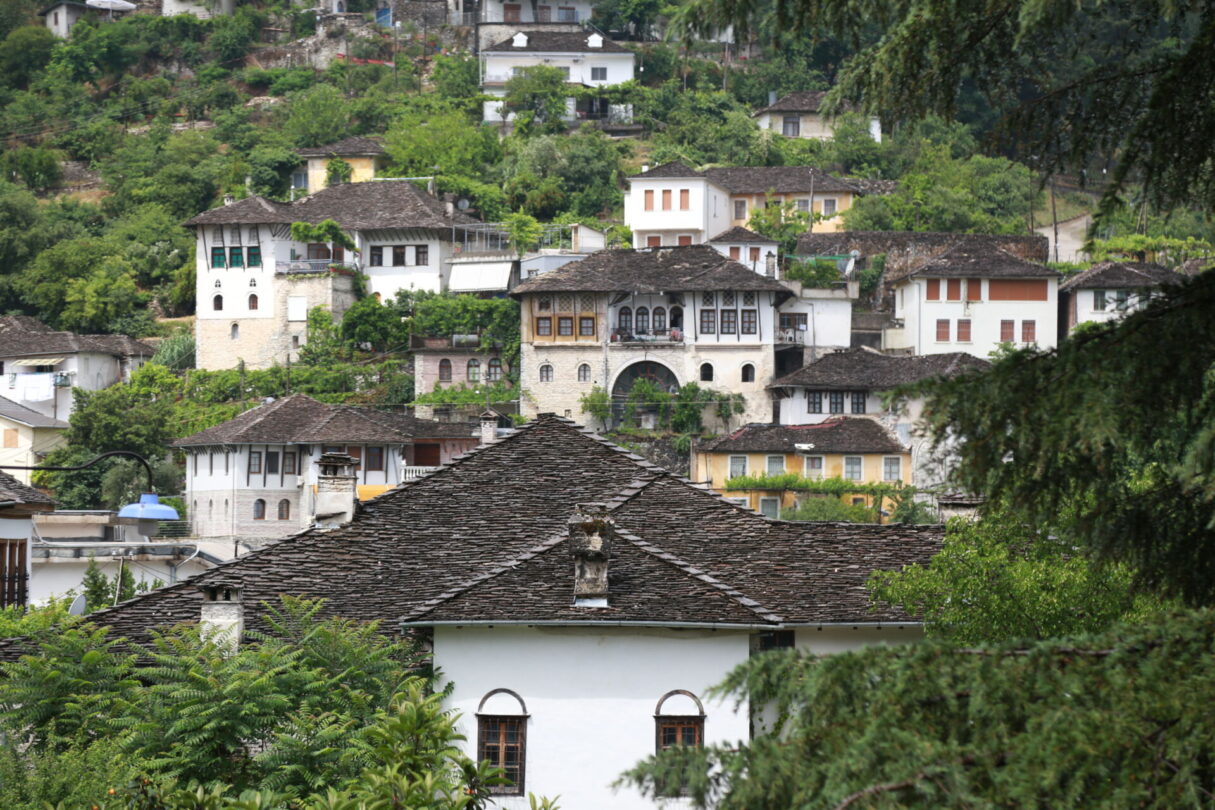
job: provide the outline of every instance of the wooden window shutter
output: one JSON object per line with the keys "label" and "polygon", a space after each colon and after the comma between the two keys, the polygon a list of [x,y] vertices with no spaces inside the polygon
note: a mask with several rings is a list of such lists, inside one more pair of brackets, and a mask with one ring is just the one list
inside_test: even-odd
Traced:
{"label": "wooden window shutter", "polygon": [[927,279],[927,291],[926,296],[927,300],[940,300],[940,279]]}

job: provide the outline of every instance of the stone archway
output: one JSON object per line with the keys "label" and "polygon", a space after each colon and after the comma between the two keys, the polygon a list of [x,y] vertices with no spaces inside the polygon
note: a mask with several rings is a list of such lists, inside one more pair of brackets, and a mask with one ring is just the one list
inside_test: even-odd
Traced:
{"label": "stone archway", "polygon": [[[648,380],[668,393],[676,393],[681,386],[675,374],[666,366],[655,361],[646,360],[632,363],[623,369],[616,378],[611,390],[613,415],[616,422],[620,422],[624,416],[625,402],[636,381],[640,379]],[[656,411],[651,409],[638,413],[638,420],[642,427],[655,428]]]}

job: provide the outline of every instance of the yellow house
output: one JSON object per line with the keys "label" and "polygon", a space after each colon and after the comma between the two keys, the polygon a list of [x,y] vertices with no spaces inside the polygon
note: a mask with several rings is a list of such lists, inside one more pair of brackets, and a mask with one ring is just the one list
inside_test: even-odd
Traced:
{"label": "yellow house", "polygon": [[331,144],[298,150],[298,154],[306,160],[306,174],[303,178],[299,171],[293,181],[293,187],[303,188],[302,180],[306,179],[306,193],[314,193],[327,187],[327,171],[330,160],[341,158],[351,169],[350,182],[363,182],[374,179],[382,174],[388,163],[388,155],[379,139],[363,137],[351,137]]}
{"label": "yellow house", "polygon": [[[797,425],[749,425],[727,436],[703,442],[694,448],[692,462],[692,479],[705,482],[729,500],[773,518],[779,517],[780,509],[795,507],[802,498],[823,496],[793,488],[781,487],[732,490],[727,488],[727,480],[740,477],[791,476],[814,480],[838,478],[859,484],[901,485],[911,481],[911,454],[890,432],[875,420],[863,417],[838,417],[815,424]],[[861,491],[854,493],[845,492],[841,497],[849,504],[872,506],[874,496]]]}
{"label": "yellow house", "polygon": [[[67,423],[39,413],[7,398],[0,397],[0,467],[13,466],[36,466],[46,454],[66,443],[63,435],[68,427]],[[31,471],[14,469],[8,471],[20,483],[29,484]]]}

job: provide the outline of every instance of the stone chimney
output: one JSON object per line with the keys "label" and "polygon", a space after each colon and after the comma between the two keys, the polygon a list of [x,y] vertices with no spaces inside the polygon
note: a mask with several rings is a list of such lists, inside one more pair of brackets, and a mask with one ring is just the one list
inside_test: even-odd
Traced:
{"label": "stone chimney", "polygon": [[217,581],[209,581],[200,586],[204,599],[201,608],[199,627],[201,636],[204,640],[226,649],[230,654],[236,652],[243,634],[243,607],[240,587],[236,584]]}
{"label": "stone chimney", "polygon": [[226,194],[222,197],[224,206],[235,204],[236,200],[235,196],[231,194]]}
{"label": "stone chimney", "polygon": [[448,192],[443,195],[445,213],[446,217],[450,219],[454,217],[456,208],[455,205],[455,193]]}
{"label": "stone chimney", "polygon": [[356,461],[353,457],[343,453],[323,453],[317,462],[318,468],[316,499],[314,521],[320,527],[335,527],[350,521],[354,516],[357,497],[355,465]]}
{"label": "stone chimney", "polygon": [[568,522],[570,552],[574,562],[574,605],[584,607],[607,607],[609,587],[608,570],[612,539],[614,532],[614,522],[608,515],[607,505],[601,503],[587,503],[576,505],[574,514]]}
{"label": "stone chimney", "polygon": [[497,441],[498,415],[493,411],[488,409],[479,415],[480,425],[480,441],[482,445],[487,445]]}

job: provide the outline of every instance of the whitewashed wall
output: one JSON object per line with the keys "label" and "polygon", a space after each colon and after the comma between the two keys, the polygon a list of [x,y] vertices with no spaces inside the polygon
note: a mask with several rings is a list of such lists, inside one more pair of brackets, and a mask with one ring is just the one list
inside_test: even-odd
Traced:
{"label": "whitewashed wall", "polygon": [[[985,359],[1000,345],[1001,320],[1014,320],[1014,344],[1020,346],[1022,324],[1026,319],[1035,321],[1036,345],[1044,350],[1057,346],[1058,324],[1058,280],[1054,278],[1045,279],[1048,291],[1046,301],[990,301],[987,280],[983,280],[983,301],[969,301],[927,300],[927,279],[914,278],[895,289],[895,317],[904,321],[903,329],[887,331],[883,348],[892,349],[909,348],[915,354],[930,354],[964,352]],[[960,319],[971,319],[971,341],[965,342],[956,340],[956,322]],[[948,319],[951,324],[951,341],[936,341],[936,323],[938,319]]]}

